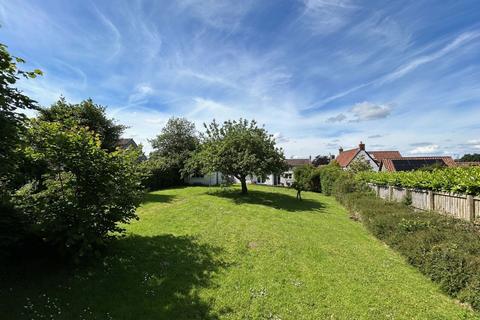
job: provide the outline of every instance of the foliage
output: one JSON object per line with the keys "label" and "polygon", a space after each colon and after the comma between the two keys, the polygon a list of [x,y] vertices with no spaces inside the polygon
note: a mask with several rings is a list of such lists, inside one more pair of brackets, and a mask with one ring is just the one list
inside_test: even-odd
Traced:
{"label": "foliage", "polygon": [[154,157],[140,163],[139,164],[139,169],[142,174],[142,184],[146,189],[151,190],[156,190],[180,185],[183,183],[177,171],[169,165],[167,160],[165,162],[163,158]]}
{"label": "foliage", "polygon": [[312,164],[316,167],[320,166],[321,165],[328,165],[330,162],[331,158],[328,156],[317,155],[312,161]]}
{"label": "foliage", "polygon": [[201,137],[201,143],[199,149],[189,162],[188,166],[189,170],[200,169],[204,174],[217,171],[225,175],[231,175],[240,180],[242,187],[242,194],[247,192],[246,180],[247,176],[255,176],[265,178],[267,174],[280,173],[287,169],[286,161],[282,150],[276,147],[275,139],[263,128],[258,127],[254,120],[250,121],[242,119],[238,121],[227,121],[220,125],[215,120],[209,125],[205,125],[206,131]]}
{"label": "foliage", "polygon": [[23,59],[10,55],[5,45],[0,44],[0,248],[17,243],[23,234],[23,222],[14,208],[11,202],[11,194],[13,190],[12,181],[16,180],[19,176],[18,171],[18,165],[21,160],[22,155],[19,151],[22,145],[21,136],[24,130],[24,122],[26,118],[22,111],[28,109],[38,109],[36,102],[25,95],[21,91],[15,87],[16,82],[21,78],[34,78],[42,73],[40,70],[26,71],[19,69],[18,65],[25,62]]}
{"label": "foliage", "polygon": [[316,168],[311,165],[304,165],[302,166],[296,167],[294,170],[294,180],[295,180],[292,185],[292,186],[296,191],[297,189],[297,199],[301,200],[301,192],[307,190],[311,189],[311,187],[312,175]]}
{"label": "foliage", "polygon": [[86,127],[98,134],[101,141],[101,147],[113,152],[116,148],[118,140],[126,128],[124,125],[117,124],[114,119],[109,119],[106,114],[105,107],[94,103],[90,98],[77,104],[68,103],[65,98],[62,97],[48,108],[43,108],[39,110],[39,120],[51,122],[58,122],[63,124],[65,128],[70,128],[75,126]]}
{"label": "foliage", "polygon": [[386,202],[368,193],[355,191],[356,192],[340,194],[336,197],[351,211],[360,214],[362,221],[375,236],[403,254],[411,264],[418,268],[423,273],[439,284],[442,290],[453,297],[471,304],[473,308],[480,310],[480,289],[478,276],[480,272],[480,235],[478,227],[460,220],[430,212],[416,212],[411,208],[403,204],[391,202]]}
{"label": "foliage", "polygon": [[399,186],[409,188],[427,189],[431,190],[458,193],[462,193],[476,195],[480,195],[480,167],[473,167],[452,167],[441,169],[435,169],[431,171],[420,170],[414,171],[390,172],[367,172],[361,173],[356,177],[361,181],[383,185]]}
{"label": "foliage", "polygon": [[480,154],[478,153],[474,153],[472,154],[466,154],[462,156],[459,160],[459,161],[464,162],[480,162]]}
{"label": "foliage", "polygon": [[31,181],[16,192],[15,201],[17,208],[28,222],[30,234],[58,249],[61,253],[78,258],[90,253],[114,234],[124,230],[117,223],[125,223],[136,217],[135,211],[141,197],[139,174],[136,168],[136,163],[139,155],[137,150],[122,150],[109,153],[101,147],[100,138],[86,128],[80,127],[65,128],[62,124],[54,122],[33,121],[27,133],[28,145],[24,151],[33,164],[38,163],[43,166],[45,172],[39,177],[31,177]]}
{"label": "foliage", "polygon": [[361,172],[365,172],[372,171],[372,167],[371,166],[364,157],[360,157],[362,158],[357,158],[352,161],[348,167],[348,170],[355,174]]}
{"label": "foliage", "polygon": [[337,162],[333,161],[329,165],[321,167],[317,170],[320,176],[320,180],[321,192],[327,195],[331,195],[333,191],[334,185],[338,178],[347,174],[338,164]]}
{"label": "foliage", "polygon": [[150,155],[151,158],[162,158],[162,165],[163,165],[176,172],[180,177],[184,171],[185,164],[197,148],[199,143],[194,123],[184,118],[177,118],[171,117],[159,135],[150,141],[154,150]]}

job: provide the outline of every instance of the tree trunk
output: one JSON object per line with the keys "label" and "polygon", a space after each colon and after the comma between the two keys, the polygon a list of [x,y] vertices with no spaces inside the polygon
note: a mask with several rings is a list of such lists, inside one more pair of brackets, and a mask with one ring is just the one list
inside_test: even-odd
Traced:
{"label": "tree trunk", "polygon": [[241,185],[241,189],[242,189],[241,193],[244,194],[246,194],[248,190],[247,189],[246,179],[245,177],[241,177],[240,179]]}
{"label": "tree trunk", "polygon": [[301,195],[301,190],[297,190],[297,198],[298,200],[302,200]]}

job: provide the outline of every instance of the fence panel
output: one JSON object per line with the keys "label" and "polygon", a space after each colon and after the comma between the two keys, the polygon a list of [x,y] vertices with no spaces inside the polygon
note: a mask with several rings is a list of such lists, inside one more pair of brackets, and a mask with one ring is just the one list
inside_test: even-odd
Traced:
{"label": "fence panel", "polygon": [[[470,196],[459,194],[453,194],[441,192],[430,192],[426,190],[420,190],[410,190],[412,203],[411,204],[412,207],[423,210],[432,210],[458,218],[469,221],[476,218],[480,218],[480,197],[474,198]],[[380,197],[386,200],[401,201],[404,199],[408,192],[406,188],[395,187],[390,191],[389,187],[385,186],[379,186],[378,188]]]}
{"label": "fence panel", "polygon": [[412,200],[412,204],[411,205],[415,208],[423,210],[427,210],[429,209],[428,205],[429,207],[428,191],[422,190],[412,190],[411,193]]}
{"label": "fence panel", "polygon": [[390,195],[389,188],[388,186],[379,186],[379,197],[386,200],[389,200]]}

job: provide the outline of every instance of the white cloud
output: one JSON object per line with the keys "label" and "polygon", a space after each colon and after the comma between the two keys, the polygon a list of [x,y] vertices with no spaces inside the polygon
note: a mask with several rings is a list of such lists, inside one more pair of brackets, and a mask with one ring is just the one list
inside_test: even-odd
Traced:
{"label": "white cloud", "polygon": [[422,146],[417,147],[410,151],[409,153],[412,154],[430,154],[438,151],[440,146],[433,144],[432,145]]}
{"label": "white cloud", "polygon": [[365,101],[365,102],[355,104],[350,110],[354,117],[352,121],[366,121],[371,120],[382,119],[388,117],[391,113],[392,107],[389,105],[380,104],[376,104],[369,102]]}
{"label": "white cloud", "polygon": [[331,122],[333,123],[337,122],[341,122],[347,119],[347,115],[346,117],[343,113],[341,113],[336,116],[330,117],[327,119],[327,122]]}

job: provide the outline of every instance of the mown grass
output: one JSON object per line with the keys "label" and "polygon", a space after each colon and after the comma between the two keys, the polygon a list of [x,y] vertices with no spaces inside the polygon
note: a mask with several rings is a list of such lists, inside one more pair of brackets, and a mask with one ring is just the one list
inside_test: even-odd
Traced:
{"label": "mown grass", "polygon": [[243,196],[234,190],[200,187],[179,188],[149,193],[139,211],[140,220],[128,226],[128,235],[114,243],[104,257],[87,266],[71,268],[42,262],[4,266],[2,270],[0,293],[0,319],[472,319],[478,316],[439,292],[439,288],[404,261],[402,257],[374,238],[361,224],[349,219],[347,212],[331,197],[305,192],[303,201],[297,201],[293,190],[251,186],[250,194]]}

